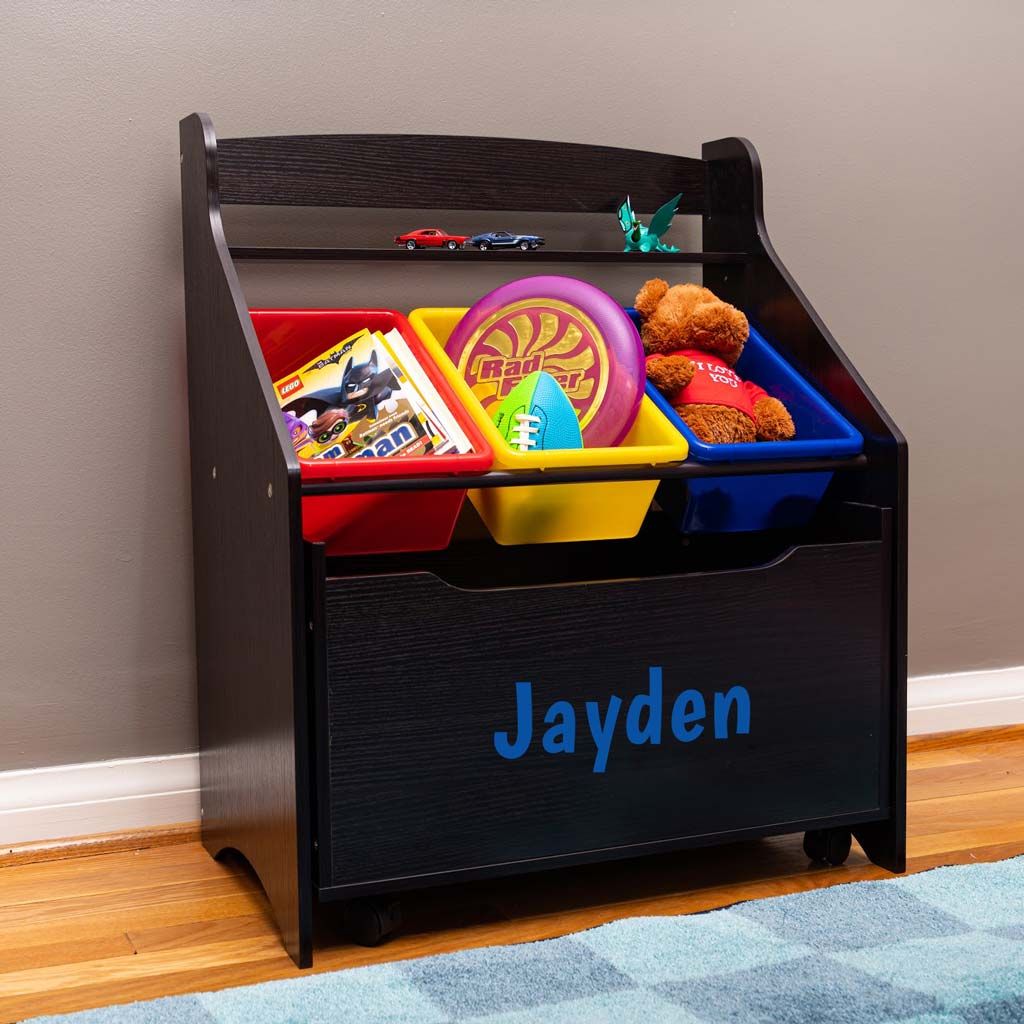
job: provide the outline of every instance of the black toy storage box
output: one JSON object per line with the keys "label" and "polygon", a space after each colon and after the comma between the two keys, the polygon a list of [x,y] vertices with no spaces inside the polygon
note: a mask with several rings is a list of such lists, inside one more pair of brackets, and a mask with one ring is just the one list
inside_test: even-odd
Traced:
{"label": "black toy storage box", "polygon": [[[477,551],[470,568],[445,558],[425,559],[411,572],[327,577],[324,622],[327,653],[316,740],[328,789],[321,793],[319,876],[322,896],[399,889],[455,873],[470,876],[622,855],[624,846],[648,851],[724,835],[793,830],[795,823],[855,824],[890,813],[882,755],[888,737],[881,725],[891,688],[886,666],[889,639],[876,596],[890,581],[888,516],[870,513],[844,525],[833,542],[798,545],[755,567],[710,572],[684,571],[596,583],[583,562],[602,558],[589,544],[559,573],[559,585],[504,585],[510,559],[546,560],[547,551]],[[349,666],[350,638],[364,627],[363,609],[383,606],[400,622],[426,608],[448,627],[443,645],[431,631],[406,636],[354,674]],[[574,752],[549,753],[542,744],[545,710],[556,701],[570,702],[576,714]],[[653,531],[618,554],[637,571],[660,572],[661,532]],[[629,742],[626,713],[637,694],[662,694],[638,719],[644,741]],[[607,725],[610,702],[620,701],[609,744],[596,745],[588,722],[588,702]],[[531,737],[518,720],[517,684],[529,683]],[[499,756],[494,734],[508,737]]]}
{"label": "black toy storage box", "polygon": [[[852,832],[873,862],[903,871],[905,856],[906,443],[774,254],[762,220],[760,167],[751,144],[736,138],[705,144],[700,159],[550,142],[429,136],[305,136],[216,140],[208,117],[193,114],[181,123],[183,209],[204,843],[213,855],[234,847],[250,861],[266,889],[290,953],[302,966],[311,963],[313,915],[344,899],[368,941],[391,929],[401,889],[800,831],[812,858],[841,863]],[[863,439],[863,451],[733,462],[466,472],[302,479],[239,282],[236,259],[373,260],[474,262],[569,263],[651,264],[648,276],[669,276],[665,264],[700,265],[706,286],[745,311],[753,325]],[[437,494],[477,489],[654,479],[664,487],[784,475],[829,474],[816,511],[785,528],[684,534],[657,500],[633,539],[501,547],[464,517],[444,550],[339,555],[303,538],[302,501],[320,497]],[[690,253],[408,251],[395,249],[229,247],[222,231],[221,203],[609,213],[628,189],[639,211],[682,191],[682,213],[702,215],[704,250]],[[241,446],[232,429],[242,415],[250,434]],[[231,380],[232,408],[220,399]]]}

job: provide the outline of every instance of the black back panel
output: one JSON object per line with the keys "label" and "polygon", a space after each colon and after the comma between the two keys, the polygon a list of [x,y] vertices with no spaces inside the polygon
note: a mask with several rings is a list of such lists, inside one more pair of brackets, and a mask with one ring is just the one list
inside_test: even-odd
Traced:
{"label": "black back panel", "polygon": [[704,161],[697,159],[609,147],[545,141],[437,135],[302,135],[219,139],[220,202],[237,204],[436,209],[506,210],[611,213],[628,192],[635,210],[651,212],[677,193],[683,194],[679,212],[697,214],[704,212]]}

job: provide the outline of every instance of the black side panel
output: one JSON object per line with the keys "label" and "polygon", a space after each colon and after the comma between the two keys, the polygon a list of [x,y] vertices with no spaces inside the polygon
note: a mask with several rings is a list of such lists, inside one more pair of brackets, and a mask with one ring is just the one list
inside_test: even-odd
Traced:
{"label": "black side panel", "polygon": [[743,308],[771,342],[852,419],[864,435],[871,468],[866,474],[838,474],[830,490],[831,497],[892,508],[890,590],[884,597],[889,618],[891,701],[887,711],[889,740],[886,751],[890,783],[889,801],[892,811],[888,822],[855,832],[871,860],[893,871],[905,870],[908,511],[908,450],[906,440],[841,348],[781,260],[770,241],[764,219],[762,169],[756,150],[745,138],[728,138],[706,143],[701,147],[707,170],[707,207],[703,221],[703,240],[705,249],[739,249],[750,254],[750,261],[742,267],[706,266],[704,283],[716,293]]}
{"label": "black side panel", "polygon": [[[221,229],[216,202],[216,142],[207,117],[194,114],[181,122],[183,233],[187,332],[197,660],[204,844],[215,855],[230,847],[242,853],[257,872],[272,904],[288,950],[299,965],[311,963],[312,887],[311,883],[304,611],[298,468],[283,435],[283,425]],[[244,459],[237,438],[239,422],[245,423]]]}

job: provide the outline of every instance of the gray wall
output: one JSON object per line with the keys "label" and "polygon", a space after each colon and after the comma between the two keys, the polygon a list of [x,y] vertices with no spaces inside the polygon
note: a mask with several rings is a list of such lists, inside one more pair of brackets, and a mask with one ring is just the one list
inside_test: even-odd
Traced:
{"label": "gray wall", "polygon": [[[880,3],[481,2],[425,3],[378,1],[102,3],[6,0],[0,13],[0,167],[0,279],[3,350],[0,567],[0,768],[189,750],[196,743],[176,122],[194,109],[210,111],[220,134],[357,131],[493,134],[616,144],[697,155],[702,140],[743,133],[756,142],[766,168],[766,213],[776,246],[829,325],[908,436],[912,447],[911,669],[916,674],[1024,663],[1024,569],[1018,532],[1024,495],[1020,400],[1024,367],[1018,333],[1023,231],[1021,197],[1024,6],[1012,0],[984,4]],[[415,281],[395,269],[330,267],[300,279],[266,267],[244,279],[251,302],[462,303],[492,283],[439,268]],[[595,279],[626,299],[636,281],[604,275]],[[325,237],[324,223],[306,219],[307,237]]]}

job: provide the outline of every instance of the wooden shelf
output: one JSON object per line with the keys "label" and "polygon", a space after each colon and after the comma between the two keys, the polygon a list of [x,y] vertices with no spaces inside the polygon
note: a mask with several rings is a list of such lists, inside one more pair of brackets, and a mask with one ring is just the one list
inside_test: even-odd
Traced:
{"label": "wooden shelf", "polygon": [[619,251],[538,249],[524,252],[518,249],[480,251],[473,249],[448,250],[442,249],[409,250],[405,249],[271,246],[231,246],[229,252],[235,260],[262,260],[281,261],[304,260],[337,261],[414,261],[424,262],[515,261],[627,264],[632,262],[688,264],[739,264],[750,260],[748,253],[733,252],[624,253]]}

